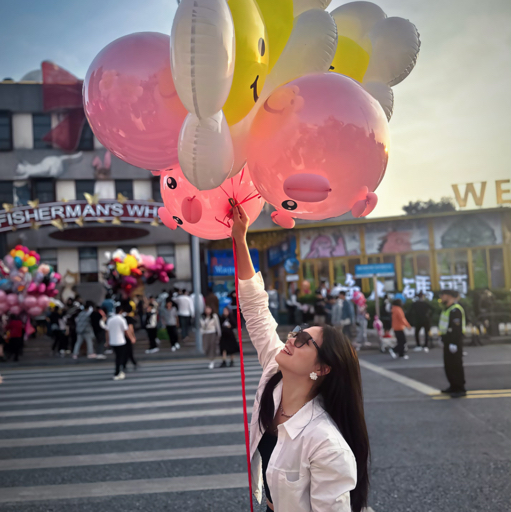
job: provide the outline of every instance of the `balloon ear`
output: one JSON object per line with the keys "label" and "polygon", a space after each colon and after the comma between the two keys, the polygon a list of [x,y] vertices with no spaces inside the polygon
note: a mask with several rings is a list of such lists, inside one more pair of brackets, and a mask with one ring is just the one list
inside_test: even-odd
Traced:
{"label": "balloon ear", "polygon": [[172,230],[174,230],[177,228],[177,224],[172,217],[168,211],[164,207],[160,207],[158,211],[158,212],[160,219],[165,226]]}
{"label": "balloon ear", "polygon": [[281,210],[277,210],[271,214],[271,219],[272,217],[273,222],[285,229],[291,229],[295,227],[295,222],[293,218],[287,213]]}
{"label": "balloon ear", "polygon": [[371,213],[377,205],[378,199],[377,195],[373,192],[369,192],[365,199],[360,200],[355,203],[351,211],[352,214],[355,218],[364,217]]}
{"label": "balloon ear", "polygon": [[96,155],[92,162],[92,167],[93,165],[94,169],[97,169],[101,168],[102,164],[102,163],[99,157],[97,156]]}
{"label": "balloon ear", "polygon": [[108,150],[105,154],[104,159],[104,164],[103,164],[105,169],[110,170],[111,166],[111,154]]}

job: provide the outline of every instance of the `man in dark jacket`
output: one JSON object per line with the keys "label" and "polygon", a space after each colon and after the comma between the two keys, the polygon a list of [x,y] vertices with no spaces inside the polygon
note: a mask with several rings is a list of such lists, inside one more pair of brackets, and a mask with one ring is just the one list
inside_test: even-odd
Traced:
{"label": "man in dark jacket", "polygon": [[[415,334],[416,344],[415,351],[419,351],[424,349],[425,352],[429,352],[429,331],[431,326],[430,317],[433,309],[429,302],[426,301],[422,292],[418,293],[418,300],[413,303],[411,307],[411,312],[413,316],[415,327]],[[424,328],[425,332],[425,340],[424,347],[421,346],[420,341],[420,332]]]}
{"label": "man in dark jacket", "polygon": [[442,290],[440,293],[440,298],[445,309],[440,316],[439,329],[442,337],[444,356],[444,364],[446,376],[450,384],[448,388],[442,391],[454,397],[466,396],[463,362],[463,337],[465,330],[465,313],[463,309],[457,302],[459,295],[457,291],[453,290]]}

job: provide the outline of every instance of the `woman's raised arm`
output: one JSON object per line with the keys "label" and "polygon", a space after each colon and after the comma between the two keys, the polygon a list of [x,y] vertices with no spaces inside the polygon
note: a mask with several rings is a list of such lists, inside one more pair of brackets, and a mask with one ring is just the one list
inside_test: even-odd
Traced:
{"label": "woman's raised arm", "polygon": [[238,267],[238,276],[240,280],[247,280],[252,278],[255,274],[255,270],[253,266],[246,240],[246,236],[250,221],[245,211],[242,206],[238,206],[233,209],[233,221],[232,236],[235,242]]}

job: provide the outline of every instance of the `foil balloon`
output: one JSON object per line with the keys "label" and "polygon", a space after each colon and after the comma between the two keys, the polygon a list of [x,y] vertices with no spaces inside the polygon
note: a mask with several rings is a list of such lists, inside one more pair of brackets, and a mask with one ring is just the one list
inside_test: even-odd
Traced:
{"label": "foil balloon", "polygon": [[218,188],[206,191],[199,191],[188,182],[179,168],[175,168],[161,173],[160,182],[161,192],[165,206],[159,210],[159,216],[163,223],[171,229],[181,228],[191,234],[205,239],[214,240],[227,238],[231,237],[232,219],[232,200],[237,204],[242,204],[252,223],[256,220],[262,209],[264,202],[254,185],[253,179],[246,168],[239,175],[226,181]]}
{"label": "foil balloon", "polygon": [[254,184],[265,200],[271,203],[277,210],[272,217],[277,224],[287,228],[294,226],[293,218],[319,220],[338,216],[351,210],[355,217],[368,215],[376,207],[377,198],[374,192],[384,175],[388,161],[389,135],[387,119],[379,103],[352,79],[338,74],[324,73],[302,77],[281,87],[271,94],[256,116],[252,125],[248,145],[248,164],[253,176]]}
{"label": "foil balloon", "polygon": [[178,162],[177,148],[179,131],[187,112],[176,93],[170,67],[169,36],[154,32],[141,32],[122,37],[107,45],[95,58],[89,67],[84,81],[83,94],[84,109],[90,125],[98,140],[114,155],[132,165],[146,169],[155,170],[169,167]]}

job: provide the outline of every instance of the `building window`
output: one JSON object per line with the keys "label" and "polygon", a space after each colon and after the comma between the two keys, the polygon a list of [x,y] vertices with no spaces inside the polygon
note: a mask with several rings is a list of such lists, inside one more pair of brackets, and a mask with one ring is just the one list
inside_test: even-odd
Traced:
{"label": "building window", "polygon": [[0,151],[12,151],[12,117],[10,112],[5,112],[0,112]]}
{"label": "building window", "polygon": [[58,272],[58,262],[57,249],[38,249],[38,252],[41,257],[41,262],[45,263],[53,267],[54,271]]}
{"label": "building window", "polygon": [[53,147],[51,143],[44,140],[43,141],[43,137],[49,133],[52,127],[51,124],[51,114],[33,114],[33,129],[34,145],[34,149],[50,149]]}
{"label": "building window", "polygon": [[487,258],[486,249],[479,249],[475,250],[472,250],[473,283],[473,287],[476,289],[483,289],[488,287],[488,277]]}
{"label": "building window", "polygon": [[503,250],[500,248],[493,248],[489,250],[490,267],[491,277],[491,286],[493,289],[504,288],[505,286],[504,265],[503,254]]}
{"label": "building window", "polygon": [[158,178],[153,178],[152,183],[152,197],[155,202],[163,203],[163,200],[161,194],[160,183],[160,179]]}
{"label": "building window", "polygon": [[98,282],[98,264],[97,249],[93,247],[84,247],[79,249],[79,260],[80,280],[83,284],[83,282]]}
{"label": "building window", "polygon": [[90,126],[87,121],[86,121],[83,127],[78,145],[77,150],[90,151],[94,149],[94,136]]}
{"label": "building window", "polygon": [[86,193],[93,195],[95,186],[95,180],[76,180],[75,185],[76,199],[83,200],[85,196],[83,195]]}
{"label": "building window", "polygon": [[13,185],[13,181],[0,181],[0,206],[3,210],[3,203],[12,204],[14,203]]}
{"label": "building window", "polygon": [[32,181],[32,200],[39,199],[39,203],[47,203],[55,201],[55,184],[53,179],[37,179]]}
{"label": "building window", "polygon": [[164,244],[160,245],[157,245],[157,254],[159,257],[163,257],[163,258],[167,264],[171,264],[170,263],[175,265],[175,248],[173,244]]}
{"label": "building window", "polygon": [[116,195],[121,194],[130,200],[133,200],[133,181],[131,180],[115,180]]}

